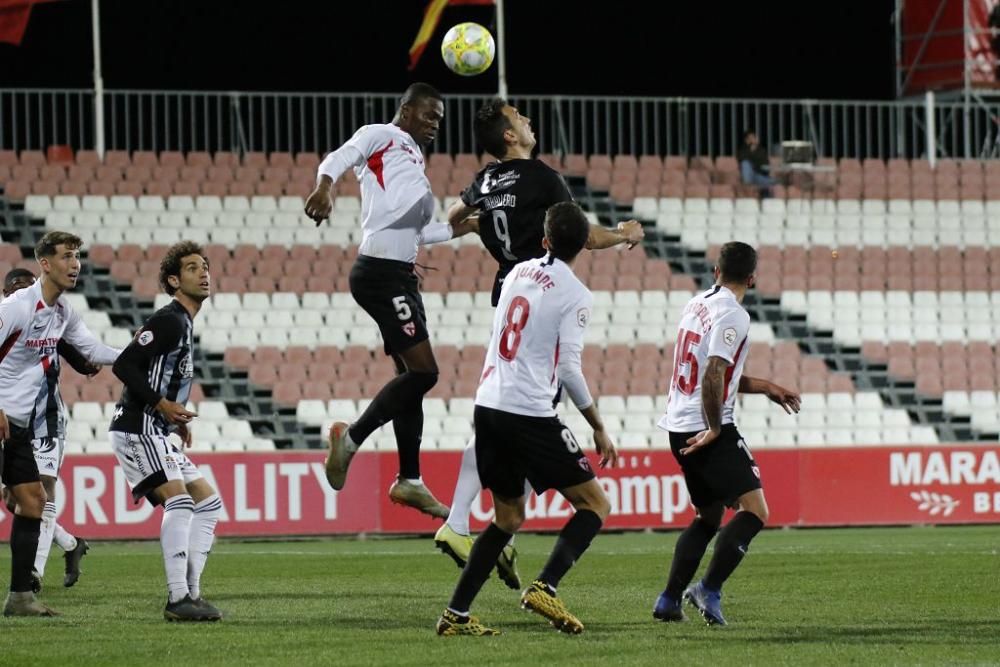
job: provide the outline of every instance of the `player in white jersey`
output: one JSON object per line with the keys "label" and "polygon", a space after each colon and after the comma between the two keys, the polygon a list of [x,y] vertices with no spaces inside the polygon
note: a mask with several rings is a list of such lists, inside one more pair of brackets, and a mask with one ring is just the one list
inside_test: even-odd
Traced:
{"label": "player in white jersey", "polygon": [[41,280],[0,302],[0,437],[4,442],[3,482],[10,488],[16,504],[10,539],[12,558],[10,591],[4,610],[5,615],[32,616],[52,616],[55,612],[37,600],[32,590],[32,569],[38,546],[42,519],[47,497],[41,482],[31,441],[37,438],[58,436],[60,425],[48,423],[51,414],[65,414],[58,388],[59,359],[57,349],[60,340],[65,340],[94,364],[110,364],[118,357],[119,350],[104,345],[90,332],[61,294],[75,286],[80,270],[79,249],[83,243],[77,236],[63,232],[52,231],[44,235],[34,249],[42,274]]}
{"label": "player in white jersey", "polygon": [[[477,113],[473,126],[476,142],[498,160],[483,168],[447,212],[455,238],[471,231],[479,235],[483,244],[498,264],[491,297],[491,304],[496,307],[500,290],[507,275],[516,264],[546,255],[542,244],[546,211],[557,202],[572,201],[572,196],[561,175],[540,160],[530,158],[537,142],[530,120],[502,98],[493,98],[485,103]],[[474,438],[470,438],[463,454],[448,517],[435,536],[435,545],[455,561],[459,568],[464,568],[474,539],[470,533],[469,521],[473,503],[482,490],[477,472]],[[630,249],[642,242],[645,234],[638,220],[620,222],[616,230],[591,223],[586,249],[595,250],[626,244]],[[521,585],[516,565],[517,553],[512,542],[502,553],[496,565],[499,578],[510,588],[519,589]],[[480,216],[486,222],[479,224]]]}
{"label": "player in white jersey", "polygon": [[[744,557],[750,543],[767,521],[768,510],[761,485],[759,470],[748,447],[733,422],[736,393],[762,393],[790,413],[799,411],[800,395],[769,381],[742,375],[749,348],[750,317],[741,304],[747,289],[753,285],[757,261],[756,251],[747,244],[732,241],[721,248],[715,287],[694,297],[685,307],[680,322],[666,412],[656,425],[669,432],[670,447],[683,472],[689,495],[698,515],[677,540],[667,586],[655,603],[653,616],[662,621],[685,621],[681,605],[682,597],[695,606],[709,624],[726,625],[721,610],[721,587]],[[688,587],[712,538],[718,532],[726,506],[739,510],[719,533],[714,554],[702,581]]]}
{"label": "player in white jersey", "polygon": [[588,221],[575,203],[563,202],[549,208],[545,222],[545,257],[518,264],[509,273],[500,294],[475,407],[475,426],[477,465],[482,485],[493,493],[495,520],[477,538],[450,602],[436,625],[439,635],[498,635],[468,615],[470,606],[495,565],[499,555],[525,518],[524,480],[529,481],[537,493],[556,488],[577,510],[563,529],[543,571],[522,594],[521,606],[545,617],[560,631],[575,634],[583,631],[583,624],[568,611],[556,592],[560,580],[587,549],[610,511],[609,503],[574,435],[556,416],[555,403],[560,383],[594,430],[594,439],[602,466],[615,463],[618,455],[606,431],[581,369],[583,339],[594,298],[573,272],[572,263],[588,239]]}
{"label": "player in white jersey", "polygon": [[[48,401],[45,422],[47,435],[37,435],[32,440],[35,461],[47,498],[43,511],[39,542],[34,562],[32,589],[36,594],[40,592],[51,545],[54,540],[64,552],[65,566],[64,587],[72,587],[78,580],[80,573],[80,561],[89,550],[89,543],[68,533],[56,520],[56,482],[63,458],[65,446],[65,406],[55,401]],[[100,371],[101,367],[90,363],[64,340],[60,340],[57,349],[58,356],[80,374],[92,377]],[[25,268],[14,268],[4,277],[3,296],[7,297],[34,284],[36,280],[35,274]],[[13,496],[4,488],[4,500],[9,510],[12,514],[16,506]]]}
{"label": "player in white jersey", "polygon": [[447,239],[451,234],[447,223],[431,223],[434,207],[434,197],[424,170],[423,148],[434,139],[444,112],[441,95],[429,85],[417,83],[407,88],[392,124],[362,126],[346,144],[328,155],[320,165],[317,186],[306,202],[305,212],[318,223],[327,218],[332,208],[331,186],[349,168],[353,167],[361,185],[363,237],[358,257],[350,273],[350,288],[355,301],[375,320],[398,375],[380,390],[363,414],[352,423],[336,422],[330,430],[326,475],[333,489],[343,489],[351,458],[368,436],[386,423],[392,421],[399,455],[399,475],[389,491],[390,499],[443,519],[449,509],[435,498],[420,479],[419,453],[423,427],[422,397],[437,383],[438,369],[429,338],[424,307],[414,269],[419,244]]}

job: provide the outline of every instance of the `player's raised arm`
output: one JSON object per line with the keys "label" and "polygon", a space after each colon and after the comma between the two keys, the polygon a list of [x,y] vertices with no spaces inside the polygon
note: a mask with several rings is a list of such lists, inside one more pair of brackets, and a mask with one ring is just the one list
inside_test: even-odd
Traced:
{"label": "player's raised arm", "polygon": [[625,243],[630,249],[644,240],[644,231],[639,221],[632,220],[619,223],[615,230],[591,223],[586,248],[592,250],[604,249]]}
{"label": "player's raised arm", "polygon": [[317,182],[315,188],[305,202],[305,214],[319,224],[329,217],[333,204],[332,188],[334,183],[350,168],[359,166],[371,157],[374,152],[380,149],[379,141],[384,146],[390,142],[391,138],[373,126],[366,126],[359,129],[348,142],[326,156],[319,166],[317,172]]}

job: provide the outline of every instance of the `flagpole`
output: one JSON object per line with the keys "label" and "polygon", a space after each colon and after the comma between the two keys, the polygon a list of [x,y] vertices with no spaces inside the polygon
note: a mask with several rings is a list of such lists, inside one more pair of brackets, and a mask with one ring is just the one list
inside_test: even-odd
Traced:
{"label": "flagpole", "polygon": [[92,23],[94,70],[94,96],[95,150],[102,161],[105,153],[104,110],[104,101],[103,97],[104,91],[101,63],[101,46],[99,16],[99,0],[92,0]]}
{"label": "flagpole", "polygon": [[498,79],[498,96],[506,98],[508,93],[507,78],[505,56],[505,34],[504,11],[504,0],[496,0],[497,20],[497,43]]}

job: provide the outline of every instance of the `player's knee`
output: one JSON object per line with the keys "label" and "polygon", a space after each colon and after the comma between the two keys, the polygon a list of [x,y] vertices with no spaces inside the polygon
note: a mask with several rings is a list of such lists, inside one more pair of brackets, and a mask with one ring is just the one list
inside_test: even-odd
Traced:
{"label": "player's knee", "polygon": [[715,535],[720,529],[720,522],[712,522],[701,516],[697,516],[692,523],[699,529],[708,535]]}
{"label": "player's knee", "polygon": [[602,493],[600,496],[593,501],[593,506],[592,511],[596,513],[603,523],[609,515],[611,510],[611,505],[606,495]]}
{"label": "player's knee", "polygon": [[435,370],[434,372],[418,372],[410,371],[409,374],[415,387],[420,391],[421,395],[425,394],[431,390],[437,383],[440,374]]}
{"label": "player's knee", "polygon": [[750,511],[764,524],[766,524],[769,518],[769,510],[765,502],[759,506]]}
{"label": "player's knee", "polygon": [[41,482],[47,501],[52,502],[56,501],[56,479],[52,477],[42,476]]}
{"label": "player's knee", "polygon": [[41,484],[35,484],[21,485],[15,488],[14,493],[16,500],[16,513],[27,518],[35,518],[40,519],[42,516],[46,499],[45,491]]}
{"label": "player's knee", "polygon": [[497,506],[497,510],[495,513],[494,523],[502,530],[507,533],[512,534],[518,532],[525,519],[525,512],[523,507],[509,506]]}
{"label": "player's knee", "polygon": [[580,502],[574,503],[576,511],[587,510],[592,512],[598,516],[602,523],[606,520],[610,513],[611,507],[609,500],[602,490],[597,491],[599,492],[589,494]]}

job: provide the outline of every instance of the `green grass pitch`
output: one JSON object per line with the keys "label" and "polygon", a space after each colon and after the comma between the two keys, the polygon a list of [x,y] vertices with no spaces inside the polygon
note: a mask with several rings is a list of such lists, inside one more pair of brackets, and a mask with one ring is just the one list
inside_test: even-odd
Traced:
{"label": "green grass pitch", "polygon": [[[54,547],[43,599],[65,615],[55,619],[0,619],[0,665],[32,664],[357,665],[628,665],[985,664],[1000,662],[1000,527],[809,530],[773,530],[762,533],[725,589],[724,606],[729,628],[707,628],[694,613],[687,624],[662,624],[651,619],[652,604],[663,586],[676,533],[602,534],[562,583],[560,594],[587,627],[580,637],[560,636],[540,618],[519,610],[517,594],[491,578],[472,611],[505,634],[494,638],[439,638],[433,624],[447,602],[459,572],[450,560],[433,549],[431,538],[243,542],[224,539],[217,544],[204,577],[204,596],[224,610],[227,618],[218,624],[167,624],[161,615],[165,597],[160,553],[156,543],[96,543],[83,563],[84,574],[74,589],[61,588],[61,553]],[[528,534],[518,538],[522,578],[530,579],[542,566],[555,537]],[[4,584],[9,571],[9,553],[5,547],[0,562]]]}

